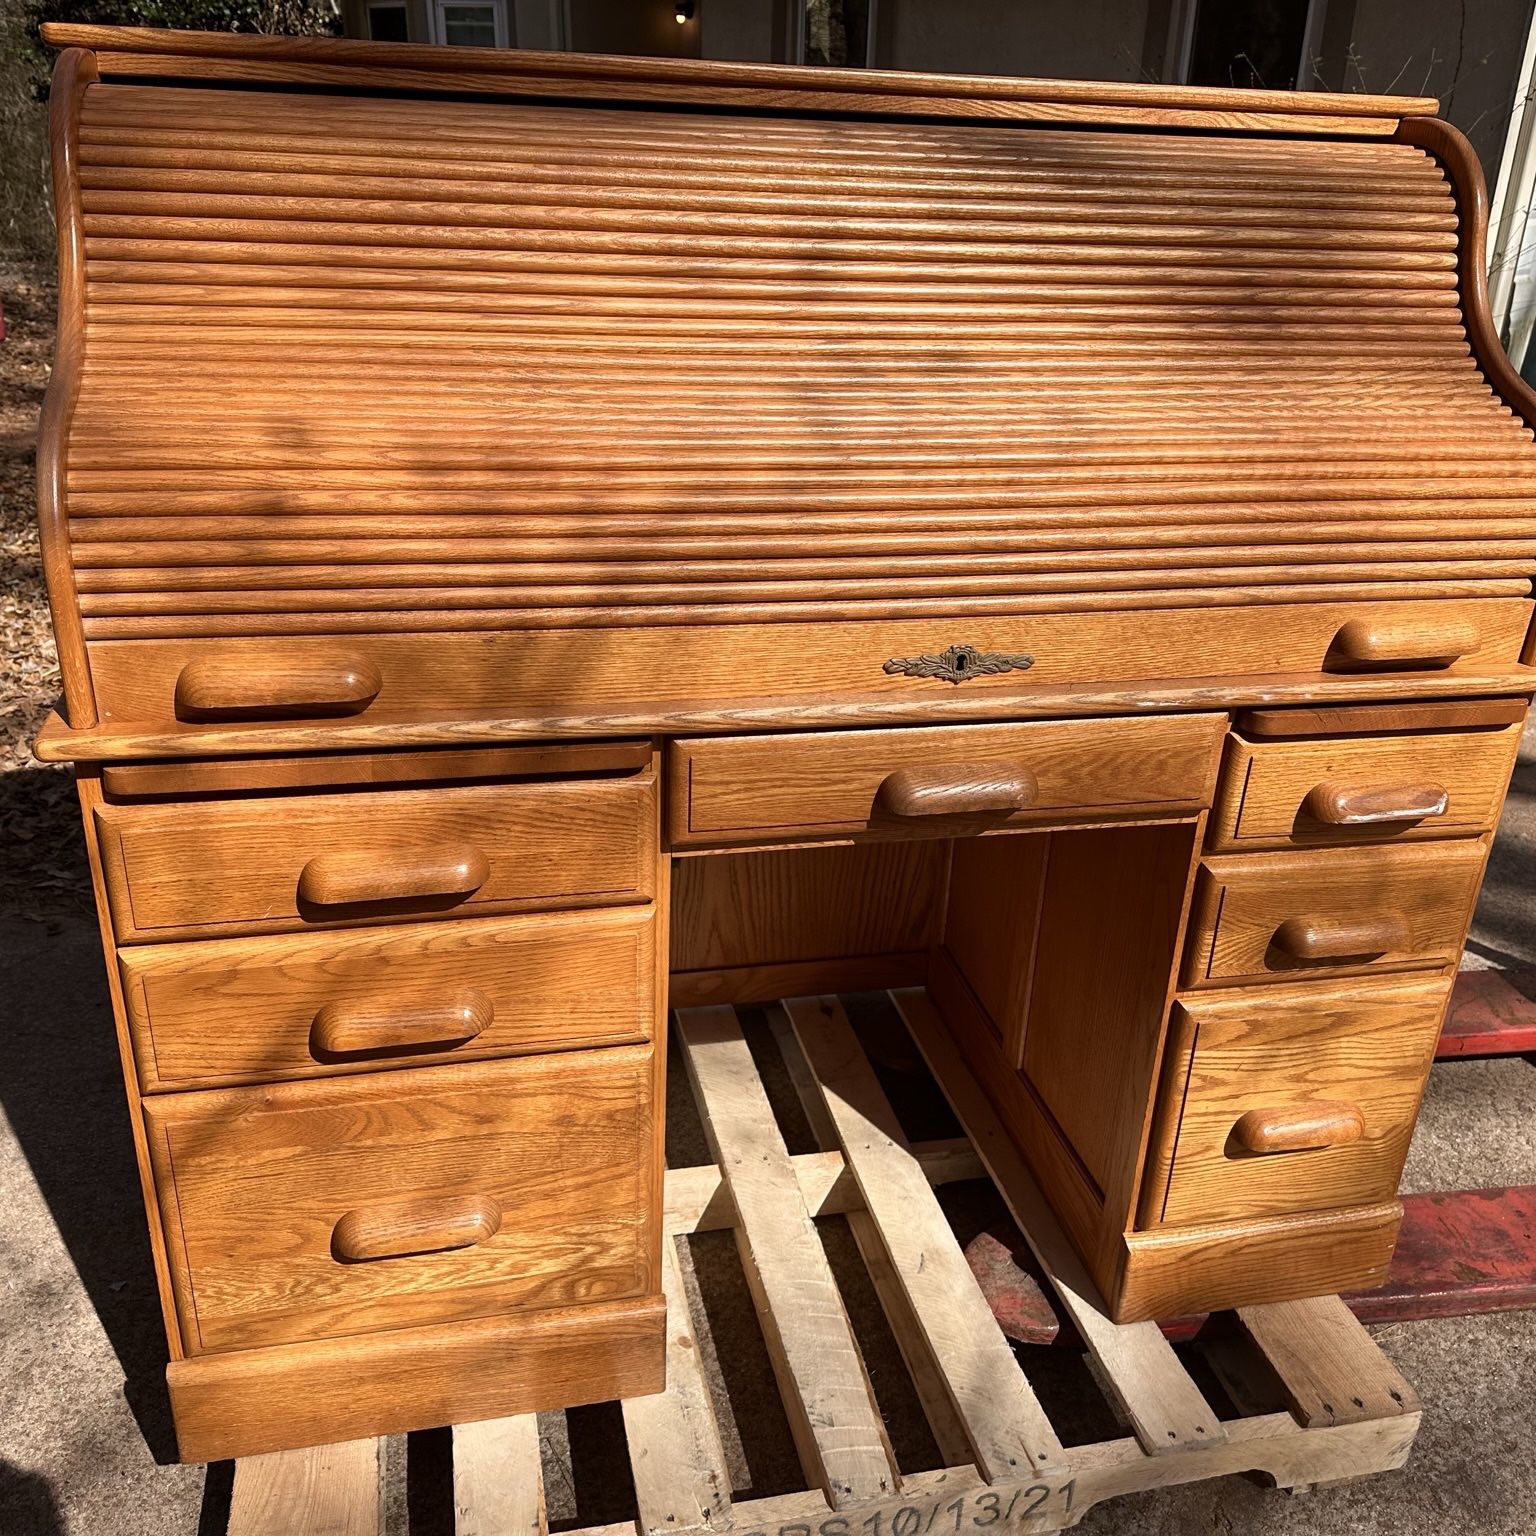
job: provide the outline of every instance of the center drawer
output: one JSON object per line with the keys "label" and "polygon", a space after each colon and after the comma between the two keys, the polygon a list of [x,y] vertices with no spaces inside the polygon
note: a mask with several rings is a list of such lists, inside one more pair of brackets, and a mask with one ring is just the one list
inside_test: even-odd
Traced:
{"label": "center drawer", "polygon": [[128,942],[410,919],[429,915],[638,900],[651,894],[655,848],[653,775],[648,771],[622,777],[364,791],[97,805],[95,814],[113,922],[119,942]]}
{"label": "center drawer", "polygon": [[146,1093],[642,1041],[651,1038],[654,1012],[655,922],[650,907],[623,907],[571,913],[540,913],[477,920],[129,947],[118,954],[123,993],[141,1084]]}
{"label": "center drawer", "polygon": [[335,1080],[164,1096],[146,1101],[145,1118],[183,1332],[192,1353],[336,1336],[648,1294],[658,1289],[658,1192],[655,1180],[652,1050],[626,1048]]}
{"label": "center drawer", "polygon": [[1225,716],[1179,715],[679,740],[673,744],[668,781],[668,825],[674,845],[738,844],[849,835],[906,838],[1020,825],[1194,813],[1210,803]]}
{"label": "center drawer", "polygon": [[1160,1213],[1143,1207],[1144,1221],[1201,1224],[1364,1205],[1390,1200],[1396,1191],[1449,991],[1449,979],[1430,982],[1352,986],[1347,990],[1288,988],[1184,999],[1174,1010],[1163,1089],[1163,1120],[1173,1128],[1171,1167]]}

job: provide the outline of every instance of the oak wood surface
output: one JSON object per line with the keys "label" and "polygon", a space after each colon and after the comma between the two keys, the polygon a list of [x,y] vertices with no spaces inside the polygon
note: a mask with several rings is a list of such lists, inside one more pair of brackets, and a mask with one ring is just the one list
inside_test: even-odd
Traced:
{"label": "oak wood surface", "polygon": [[[159,1096],[145,1106],[156,1177],[171,1231],[171,1260],[183,1325],[196,1351],[242,1349],[647,1294],[658,1290],[659,1194],[652,1179],[652,1053],[649,1047],[624,1048],[337,1080]],[[501,1212],[498,1229],[472,1246],[359,1263],[335,1252],[337,1225],[357,1209],[358,1250],[387,1248],[386,1232],[415,1223],[421,1203],[460,1201]]]}
{"label": "oak wood surface", "polygon": [[304,936],[283,935],[129,947],[117,960],[140,1079],[147,1092],[298,1078],[639,1041],[651,1037],[655,939],[652,910],[618,908],[579,913],[530,914],[465,923],[410,924]]}
{"label": "oak wood surface", "polygon": [[[275,931],[536,907],[639,901],[652,892],[656,856],[652,780],[645,778],[377,790],[290,799],[261,797],[101,806],[95,812],[116,931],[123,942]],[[418,872],[449,853],[445,879],[418,879]]]}
{"label": "oak wood surface", "polygon": [[[1139,814],[1192,812],[1209,803],[1224,717],[1207,715],[869,732],[677,740],[671,751],[667,791],[669,832],[675,845],[849,834],[906,837],[1066,820],[1085,812]],[[953,772],[973,786],[987,772],[1011,781],[1027,774],[1035,786],[1023,809],[1010,793],[1009,803],[978,807],[968,795],[945,810],[913,811],[905,799],[893,804],[887,788],[891,778],[907,771],[937,778]]]}
{"label": "oak wood surface", "polygon": [[69,551],[69,459],[74,415],[80,391],[85,329],[86,266],[78,166],[80,117],[86,90],[99,79],[96,58],[85,49],[71,47],[59,56],[49,96],[49,170],[58,252],[58,318],[50,378],[39,418],[36,451],[37,509],[45,579],[69,721],[77,729],[96,725],[98,716],[73,564]]}
{"label": "oak wood surface", "polygon": [[[1476,833],[1494,825],[1502,801],[1523,727],[1515,723],[1483,729],[1248,741],[1235,734],[1228,739],[1220,786],[1212,814],[1210,843],[1213,848],[1275,847],[1425,838]],[[1404,818],[1353,823],[1344,818],[1350,802],[1369,803],[1373,797],[1389,797],[1386,807],[1412,789],[1415,803],[1403,802]],[[1433,807],[1426,793],[1430,785],[1446,794],[1445,810],[1435,815],[1414,814]],[[1330,813],[1342,805],[1336,819],[1322,821],[1316,812]]]}
{"label": "oak wood surface", "polygon": [[279,752],[397,750],[608,737],[635,733],[738,734],[764,731],[1065,718],[1305,704],[1353,699],[1444,699],[1462,696],[1529,697],[1533,670],[1520,663],[1501,670],[1345,678],[1317,673],[1192,677],[1175,684],[1006,687],[892,698],[870,693],[832,693],[818,698],[707,700],[674,697],[657,703],[569,714],[376,717],[355,722],[238,723],[216,726],[123,719],[93,730],[71,731],[57,711],[47,717],[33,749],[43,762],[129,762],[149,758],[173,762],[222,754],[236,758]]}
{"label": "oak wood surface", "polygon": [[1525,723],[1530,704],[1524,699],[1446,701],[1432,704],[1368,704],[1327,707],[1243,710],[1233,722],[1241,735],[1253,739],[1352,734],[1379,735],[1408,730],[1440,731]]}
{"label": "oak wood surface", "polygon": [[1458,957],[1477,893],[1488,848],[1485,839],[1462,839],[1441,843],[1414,843],[1395,847],[1318,849],[1211,857],[1202,866],[1184,972],[1186,984],[1201,985],[1294,979],[1364,971],[1446,967]]}
{"label": "oak wood surface", "polygon": [[174,1363],[167,1373],[181,1457],[187,1461],[209,1461],[309,1445],[335,1438],[379,1435],[561,1408],[662,1390],[665,1304],[659,1295],[542,1313],[501,1315],[423,1328],[402,1328],[332,1340],[204,1355]]}
{"label": "oak wood surface", "polygon": [[1123,1271],[1119,1294],[1120,1314],[1134,1319],[1172,1316],[1185,1307],[1208,1311],[1289,1298],[1300,1292],[1314,1296],[1375,1288],[1385,1281],[1401,1218],[1401,1206],[1396,1203],[1192,1227],[1169,1227],[1125,1233]]}
{"label": "oak wood surface", "polygon": [[[1209,694],[1206,708],[1272,702],[1294,689],[1291,702],[1531,691],[1530,673],[1515,670],[1533,608],[1524,588],[1515,599],[1415,604],[1420,613],[1458,623],[1474,607],[1483,643],[1465,666],[1405,677],[1392,673],[1325,673],[1322,669],[1333,635],[1354,614],[1391,611],[1390,605],[1328,602],[1168,611],[1142,594],[1133,612],[1039,613],[1026,617],[915,615],[912,602],[884,622],[833,622],[821,608],[792,623],[754,623],[746,610],[734,610],[728,646],[709,623],[634,628],[613,614],[614,628],[507,631],[517,622],[505,613],[477,635],[374,634],[358,642],[386,679],[380,699],[352,722],[308,722],[297,742],[383,744],[369,735],[373,725],[440,727],[435,740],[453,740],[454,722],[524,719],[528,737],[647,734],[659,729],[686,733],[688,711],[709,713],[698,729],[714,731],[733,708],[771,711],[780,729],[805,707],[807,724],[837,724],[837,701],[850,694],[872,721],[883,706],[917,721],[987,709],[994,695],[1004,712],[1128,713],[1146,708],[1160,693]],[[240,723],[177,725],[172,700],[179,670],[193,655],[220,655],[260,664],[313,644],[304,640],[211,638],[201,641],[100,642],[92,645],[93,678],[100,698],[118,725],[105,734],[146,733],[217,743],[207,751],[220,754],[245,737],[259,741],[279,727]],[[977,678],[961,686],[885,673],[887,660],[934,654],[961,640],[985,651],[1034,655],[1029,673]],[[610,669],[615,650],[625,658],[622,677]]]}
{"label": "oak wood surface", "polygon": [[[767,64],[620,57],[528,51],[381,45],[365,41],[242,35],[233,39],[218,33],[49,22],[43,35],[50,46],[92,48],[190,58],[242,57],[300,61],[317,59],[384,64],[393,69],[495,74],[513,70],[584,84],[597,79],[673,80],[745,85],[813,82],[824,91],[876,89],[919,97],[955,94],[1008,99],[1279,112],[1289,115],[1340,116],[1336,94],[1271,90],[1213,90],[1197,87],[963,75],[953,76],[896,71],[813,68]],[[1347,114],[1392,118],[1435,112],[1437,100],[1420,96],[1350,94]]]}
{"label": "oak wood surface", "polygon": [[[1448,995],[1448,982],[1440,980],[1319,992],[1309,989],[1266,989],[1219,997],[1184,997],[1179,1006],[1194,1020],[1195,1036],[1162,1220],[1172,1224],[1206,1224],[1386,1202],[1394,1196]],[[1363,1121],[1362,1134],[1307,1151],[1268,1153],[1232,1140],[1237,1129],[1254,1112],[1292,1120],[1311,1112],[1332,1114],[1340,1102],[1352,1107]]]}
{"label": "oak wood surface", "polygon": [[383,784],[401,785],[635,772],[650,766],[652,749],[649,741],[575,742],[458,750],[451,748],[414,752],[365,752],[265,758],[214,759],[189,762],[128,762],[105,765],[100,776],[107,795],[113,799],[255,793],[266,790]]}
{"label": "oak wood surface", "polygon": [[897,842],[720,854],[677,861],[674,869],[671,962],[674,973],[782,965],[923,950],[935,939],[945,895],[947,846],[939,842]]}

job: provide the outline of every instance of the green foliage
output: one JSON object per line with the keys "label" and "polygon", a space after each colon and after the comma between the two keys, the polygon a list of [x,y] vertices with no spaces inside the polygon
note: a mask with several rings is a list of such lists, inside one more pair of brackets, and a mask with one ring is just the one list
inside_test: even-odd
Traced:
{"label": "green foliage", "polygon": [[313,35],[340,32],[340,10],[334,0],[23,0],[21,10],[37,95],[45,99],[54,53],[40,42],[41,24],[52,21],[107,25]]}

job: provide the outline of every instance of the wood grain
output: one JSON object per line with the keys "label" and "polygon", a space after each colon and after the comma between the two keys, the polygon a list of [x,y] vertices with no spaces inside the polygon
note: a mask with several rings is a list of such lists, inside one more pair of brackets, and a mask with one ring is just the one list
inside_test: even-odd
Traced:
{"label": "wood grain", "polygon": [[947,847],[938,843],[894,842],[878,844],[719,854],[675,862],[671,967],[676,973],[786,965],[848,957],[906,954],[925,949],[933,941],[944,899]]}
{"label": "wood grain", "polygon": [[[411,924],[305,936],[254,937],[126,948],[117,958],[140,1080],[148,1092],[300,1078],[640,1041],[651,1037],[655,939],[652,912],[645,908],[490,918],[473,923]],[[415,1010],[426,1018],[415,1042],[392,1036],[389,1026]],[[434,1008],[443,1030],[431,1033]]]}
{"label": "wood grain", "polygon": [[[1251,848],[1410,840],[1482,832],[1496,821],[1521,734],[1521,725],[1513,723],[1498,728],[1454,730],[1249,741],[1236,735],[1229,738],[1219,791],[1211,818],[1210,845],[1214,848]],[[1395,792],[1432,784],[1447,794],[1446,810],[1436,816],[1355,824],[1320,821],[1311,798],[1319,790],[1331,798]]]}
{"label": "wood grain", "polygon": [[[156,1097],[145,1107],[155,1173],[170,1227],[172,1267],[183,1325],[197,1352],[346,1337],[350,1334],[649,1294],[658,1290],[659,1213],[652,1188],[652,1053],[648,1047],[629,1048],[356,1078]],[[354,1210],[401,1204],[403,1196],[420,1203],[491,1199],[501,1212],[499,1229],[473,1246],[370,1263],[338,1262],[333,1229]],[[382,1232],[386,1218],[353,1220]],[[402,1209],[394,1227],[414,1219]]]}
{"label": "wood grain", "polygon": [[897,1281],[904,1289],[914,1317],[945,1379],[983,1477],[992,1483],[1066,1465],[1061,1443],[970,1274],[966,1259],[928,1182],[905,1145],[905,1137],[837,998],[793,999],[785,1007],[821,1092],[846,1158],[890,1256]]}
{"label": "wood grain", "polygon": [[657,1391],[663,1387],[665,1305],[659,1294],[635,1300],[597,1304],[561,1311],[485,1318],[425,1328],[404,1328],[328,1341],[211,1354],[173,1363],[167,1374],[182,1460],[208,1461],[285,1449],[374,1432],[385,1434],[541,1411]]}
{"label": "wood grain", "polygon": [[[1192,1018],[1196,1031],[1162,1222],[1208,1224],[1384,1202],[1394,1196],[1448,996],[1448,984],[1437,981],[1339,991],[1272,989],[1210,999],[1186,997],[1179,1006]],[[1234,1130],[1254,1111],[1281,1113],[1287,1118],[1342,1101],[1358,1110],[1364,1124],[1358,1138],[1287,1155],[1256,1155],[1232,1141]]]}
{"label": "wood grain", "polygon": [[509,1417],[457,1424],[453,1428],[453,1495],[455,1536],[546,1536],[547,1526],[537,1420],[535,1414],[522,1414]]}
{"label": "wood grain", "polygon": [[1196,1227],[1167,1228],[1125,1234],[1120,1310],[1128,1318],[1170,1317],[1185,1308],[1208,1311],[1289,1298],[1299,1292],[1314,1296],[1375,1288],[1385,1281],[1401,1218],[1401,1206],[1394,1202],[1309,1215],[1289,1216]]}
{"label": "wood grain", "polygon": [[1208,858],[1201,869],[1184,973],[1187,985],[1225,985],[1377,971],[1446,967],[1458,958],[1480,882],[1488,847],[1482,838],[1362,849],[1316,849]]}
{"label": "wood grain", "polygon": [[834,1509],[892,1493],[897,1479],[860,1354],[819,1238],[801,1199],[783,1142],[733,1011],[727,1008],[686,1010],[678,1015],[679,1030],[706,1133],[736,1207],[738,1245],[806,1473],[823,1490]]}
{"label": "wood grain", "polygon": [[[582,716],[607,719],[580,734],[628,735],[689,729],[676,718],[692,709],[711,712],[703,731],[720,729],[715,717],[734,708],[786,714],[805,708],[809,723],[837,724],[837,703],[846,694],[863,705],[862,720],[874,722],[882,706],[918,722],[996,708],[1004,712],[1131,713],[1161,692],[1209,693],[1206,708],[1282,701],[1289,681],[1295,702],[1531,691],[1530,673],[1516,668],[1533,607],[1523,592],[1518,599],[1476,604],[1483,639],[1472,669],[1408,678],[1322,672],[1332,635],[1351,614],[1378,612],[1382,605],[1295,602],[1280,609],[1218,607],[1172,613],[1142,594],[1131,613],[1041,613],[1014,619],[905,612],[884,622],[834,622],[824,611],[801,614],[799,623],[751,623],[762,616],[735,609],[728,647],[709,623],[627,629],[619,613],[603,631],[527,629],[513,635],[516,616],[498,612],[490,632],[473,636],[374,634],[361,643],[384,677],[389,699],[350,724],[311,722],[286,739],[322,748],[346,742],[381,746],[375,726],[413,724],[428,741],[452,740],[456,722],[519,718],[529,739],[566,737]],[[231,744],[275,728],[245,724],[174,727],[173,692],[179,669],[196,653],[267,662],[303,641],[212,638],[202,641],[101,642],[91,648],[94,683],[124,733],[124,725],[214,743],[198,756],[229,751]],[[1035,655],[1025,686],[1004,674],[959,686],[884,673],[887,659],[935,653],[962,639],[979,649]],[[1434,604],[1434,613],[1465,615],[1468,602]],[[622,677],[604,667],[617,649],[625,657]],[[179,755],[174,745],[155,755]]]}
{"label": "wood grain", "polygon": [[70,724],[76,729],[92,727],[99,721],[70,548],[68,481],[73,420],[81,385],[85,329],[86,279],[78,161],[80,116],[86,91],[98,78],[96,59],[88,50],[69,46],[56,63],[49,96],[49,142],[50,182],[58,241],[58,320],[50,380],[39,417],[36,453],[37,505],[43,568]]}
{"label": "wood grain", "polygon": [[[667,789],[669,831],[674,845],[803,839],[807,837],[860,835],[907,838],[1081,819],[1193,812],[1208,804],[1213,788],[1216,751],[1227,722],[1218,715],[915,730],[679,740],[673,746]],[[893,809],[885,787],[894,773],[944,774],[954,766],[971,780],[985,770],[1009,777],[1027,773],[1036,785],[1026,808],[961,809],[912,815]]]}
{"label": "wood grain", "polygon": [[295,1536],[377,1536],[381,1529],[382,1443],[373,1438],[300,1450],[276,1452],[241,1458],[235,1468],[228,1522],[228,1536],[268,1536],[279,1531]]}
{"label": "wood grain", "polygon": [[[102,806],[96,812],[114,921],[122,942],[266,932],[540,906],[613,903],[644,899],[654,887],[655,843],[652,782],[648,776],[625,779],[382,790],[287,799],[266,797]],[[413,891],[408,878],[420,860],[435,860],[445,846],[486,867],[486,878],[465,891],[458,879]],[[315,861],[342,860],[359,879],[307,890],[302,877]],[[320,902],[334,893],[339,905]]]}

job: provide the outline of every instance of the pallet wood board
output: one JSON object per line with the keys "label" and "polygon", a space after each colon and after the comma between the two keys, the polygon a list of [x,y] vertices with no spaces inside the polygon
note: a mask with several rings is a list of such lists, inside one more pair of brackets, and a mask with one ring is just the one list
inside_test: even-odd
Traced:
{"label": "pallet wood board", "polygon": [[[966,1536],[995,1525],[1022,1536],[1068,1529],[1101,1500],[1239,1472],[1262,1472],[1282,1487],[1303,1488],[1401,1467],[1421,1418],[1414,1392],[1336,1297],[1244,1309],[1239,1318],[1255,1368],[1277,1381],[1290,1410],[1219,1417],[1155,1324],[1110,1324],[1046,1210],[1030,1210],[1029,1244],[1097,1363],[1097,1378],[1133,1433],[1091,1444],[1064,1446],[991,1312],[933,1193],[936,1185],[978,1177],[996,1153],[968,1083],[924,1030],[922,995],[908,992],[894,999],[974,1138],[970,1141],[909,1142],[839,998],[792,999],[767,1016],[820,1150],[790,1155],[734,1009],[683,1009],[677,1025],[717,1165],[669,1171],[663,1281],[669,1302],[667,1392],[621,1405],[636,1517],[571,1536],[646,1536],[703,1531],[759,1536]],[[692,1231],[734,1231],[806,1475],[808,1491],[735,1501],[675,1242]],[[379,1442],[367,1441],[244,1460],[237,1463],[229,1529],[233,1536],[379,1536]],[[946,1466],[904,1474],[886,1441],[858,1344],[813,1221],[830,1213],[847,1216]],[[548,1536],[536,1418],[528,1416],[453,1428],[455,1536]],[[1151,1426],[1202,1422],[1205,1433],[1167,1453]]]}

